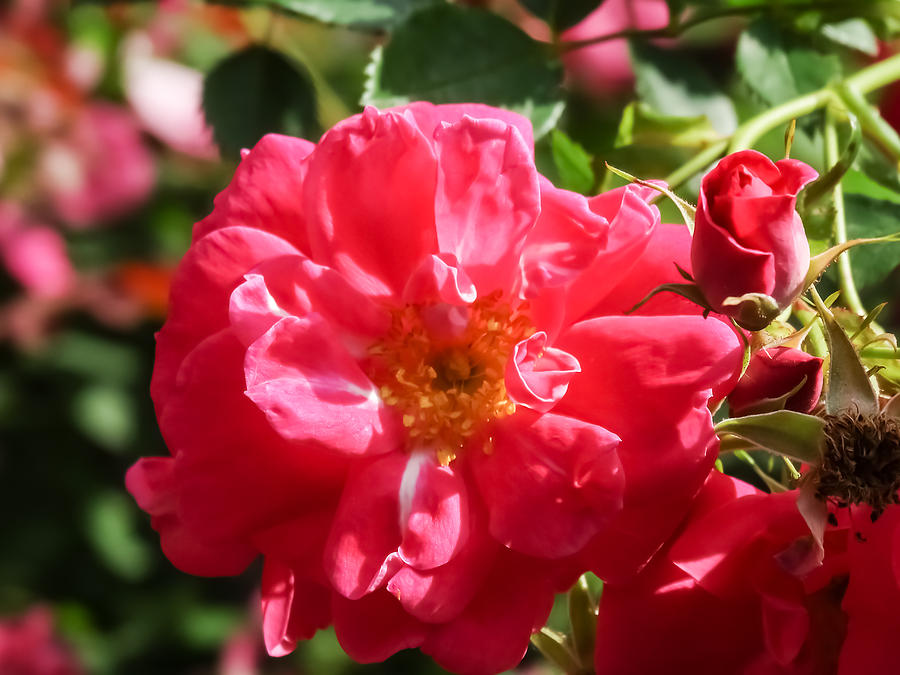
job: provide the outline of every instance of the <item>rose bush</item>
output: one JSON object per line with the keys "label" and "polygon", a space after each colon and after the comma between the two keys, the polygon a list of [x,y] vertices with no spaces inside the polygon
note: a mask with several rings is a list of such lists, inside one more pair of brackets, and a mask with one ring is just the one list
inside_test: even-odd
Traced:
{"label": "rose bush", "polygon": [[[823,673],[842,675],[889,672],[896,667],[897,603],[900,599],[897,544],[900,510],[892,506],[873,524],[868,508],[833,510],[832,521],[825,534],[825,559],[816,566],[812,536],[797,508],[797,491],[767,495],[740,481],[714,472],[709,478],[682,530],[632,584],[605,586],[599,614],[596,666],[598,675],[621,675],[671,672],[710,673],[744,673],[748,675],[812,675]],[[655,649],[642,648],[650,642]]]}
{"label": "rose bush", "polygon": [[784,159],[774,163],[764,155],[754,150],[746,150],[726,156],[702,179],[691,256],[694,276],[707,301],[714,310],[733,317],[743,326],[751,330],[760,330],[802,293],[810,261],[810,251],[801,220],[795,209],[797,192],[817,176],[816,171],[799,160]]}
{"label": "rose bush", "polygon": [[333,127],[317,145],[296,138],[268,135],[247,153],[211,215],[195,226],[193,243],[173,281],[170,315],[158,337],[152,396],[171,457],[143,458],[128,472],[127,485],[160,534],[164,552],[179,569],[201,575],[236,575],[261,553],[265,558],[262,583],[264,636],[270,653],[280,655],[331,622],[344,649],[359,661],[381,660],[400,649],[417,646],[454,672],[500,672],[521,660],[532,631],[544,624],[555,594],[588,568],[607,578],[627,578],[646,561],[678,524],[714,461],[717,445],[707,404],[724,396],[737,378],[742,352],[737,334],[718,318],[705,319],[680,299],[655,298],[636,315],[622,315],[656,283],[673,280],[673,258],[685,265],[691,240],[685,227],[661,225],[646,188],[628,187],[590,198],[557,189],[535,171],[531,125],[518,115],[480,105],[418,105],[382,112],[371,108]]}

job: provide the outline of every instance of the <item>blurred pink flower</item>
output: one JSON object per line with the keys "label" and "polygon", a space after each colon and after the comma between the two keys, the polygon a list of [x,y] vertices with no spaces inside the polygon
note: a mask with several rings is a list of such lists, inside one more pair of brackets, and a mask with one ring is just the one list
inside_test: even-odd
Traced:
{"label": "blurred pink flower", "polygon": [[124,108],[106,103],[92,103],[81,110],[65,133],[52,141],[43,149],[39,162],[39,181],[49,195],[52,205],[62,219],[72,226],[83,227],[121,216],[139,205],[150,195],[155,179],[155,169],[152,157],[144,144],[135,121]]}
{"label": "blurred pink flower", "polygon": [[55,640],[53,633],[53,619],[48,609],[36,606],[20,617],[0,621],[0,673],[7,675],[80,675],[84,672],[72,654]]}
{"label": "blurred pink flower", "polygon": [[33,295],[46,298],[57,298],[67,294],[75,282],[75,273],[67,255],[63,239],[58,232],[47,226],[28,222],[19,209],[14,204],[0,203],[0,257],[9,274]]}
{"label": "blurred pink flower", "polygon": [[[627,88],[634,81],[627,39],[613,39],[572,51],[563,56],[563,62],[570,77],[589,93],[599,95]],[[665,27],[669,21],[669,12],[666,0],[607,0],[580,23],[562,33],[562,40],[567,41],[585,40],[607,35],[628,29],[653,30]]]}
{"label": "blurred pink flower", "polygon": [[201,106],[203,76],[201,72],[177,62],[155,56],[151,39],[145,33],[133,33],[123,44],[124,85],[126,97],[138,120],[145,129],[174,150],[197,158],[212,159],[218,156],[211,129],[206,123]]}

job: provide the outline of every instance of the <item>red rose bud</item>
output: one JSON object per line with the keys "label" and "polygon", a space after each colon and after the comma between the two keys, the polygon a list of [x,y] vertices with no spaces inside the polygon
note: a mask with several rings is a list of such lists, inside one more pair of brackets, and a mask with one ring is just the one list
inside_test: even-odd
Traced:
{"label": "red rose bud", "polygon": [[795,209],[798,191],[817,176],[816,171],[801,161],[786,159],[774,163],[759,152],[746,150],[725,157],[704,178],[701,186],[691,255],[693,275],[713,310],[733,317],[743,328],[761,330],[802,292],[810,260],[810,253],[802,222]]}
{"label": "red rose bud", "polygon": [[784,409],[804,413],[810,413],[817,403],[823,388],[823,360],[795,348],[783,347],[771,347],[759,350],[752,355],[747,369],[728,398],[732,416],[740,416],[763,413]]}

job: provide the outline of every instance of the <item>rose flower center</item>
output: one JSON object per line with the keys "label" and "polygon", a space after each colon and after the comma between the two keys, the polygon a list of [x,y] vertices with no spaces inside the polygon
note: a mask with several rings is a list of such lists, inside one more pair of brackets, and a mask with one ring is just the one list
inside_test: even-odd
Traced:
{"label": "rose flower center", "polygon": [[[379,387],[382,400],[402,412],[403,425],[409,430],[410,448],[433,447],[441,464],[448,465],[472,437],[490,421],[512,414],[516,406],[508,397],[504,379],[506,363],[516,344],[535,333],[523,306],[513,307],[502,300],[499,292],[477,300],[466,308],[452,308],[451,315],[456,324],[454,329],[435,328],[434,305],[409,305],[392,311],[392,324],[387,336],[370,348],[366,374]],[[490,452],[489,439],[484,446],[484,452]]]}
{"label": "rose flower center", "polygon": [[898,503],[898,491],[900,487],[900,421],[881,415],[869,416],[854,412],[846,412],[826,417],[825,434],[826,438],[821,465],[813,471],[817,497],[822,500],[833,499],[840,506],[867,504],[872,508],[872,521],[876,520],[887,506]]}

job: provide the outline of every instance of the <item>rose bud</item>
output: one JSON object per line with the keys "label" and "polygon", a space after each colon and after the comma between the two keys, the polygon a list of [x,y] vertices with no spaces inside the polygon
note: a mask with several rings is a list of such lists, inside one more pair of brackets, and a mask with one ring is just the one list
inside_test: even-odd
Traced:
{"label": "rose bud", "polygon": [[787,347],[768,347],[753,353],[745,372],[727,399],[733,417],[770,412],[783,409],[809,414],[816,405],[823,389],[823,360],[798,349]]}
{"label": "rose bud", "polygon": [[713,310],[732,317],[741,326],[750,330],[761,330],[802,292],[810,261],[810,253],[802,222],[795,208],[798,191],[817,176],[816,170],[797,160],[786,159],[773,163],[760,152],[745,150],[725,157],[702,179],[691,256],[694,277]]}

